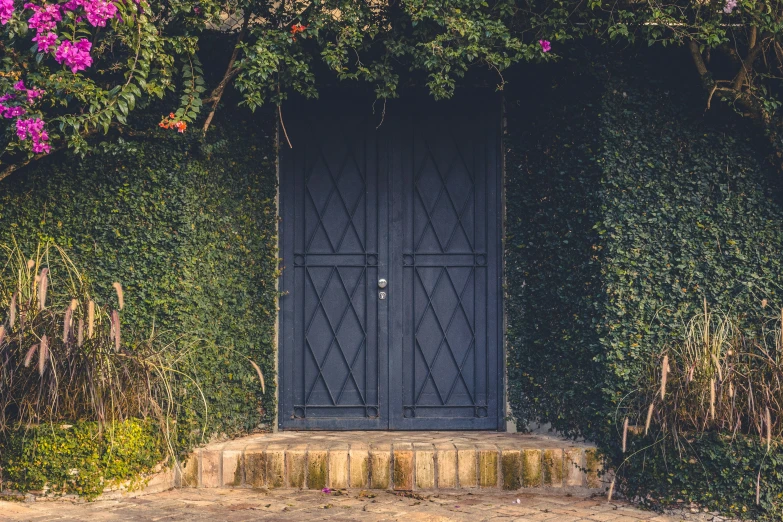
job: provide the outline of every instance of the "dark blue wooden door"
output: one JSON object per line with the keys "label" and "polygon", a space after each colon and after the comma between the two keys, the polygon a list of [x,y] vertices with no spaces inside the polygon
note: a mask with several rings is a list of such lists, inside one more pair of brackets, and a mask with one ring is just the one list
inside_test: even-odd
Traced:
{"label": "dark blue wooden door", "polygon": [[391,389],[391,426],[396,429],[497,429],[499,425],[500,343],[500,216],[498,138],[500,123],[499,102],[473,98],[440,103],[424,102],[415,106],[400,123],[396,138],[392,180],[394,198],[392,262],[394,289]]}
{"label": "dark blue wooden door", "polygon": [[387,248],[387,198],[384,152],[369,111],[347,110],[351,102],[334,100],[334,103],[302,104],[291,109],[287,124],[293,149],[284,144],[280,159],[281,219],[281,243],[284,268],[282,283],[280,338],[280,427],[299,429],[386,429],[388,425],[388,402],[386,397],[388,369],[386,349],[387,331],[386,303],[377,299],[377,281],[386,272]]}
{"label": "dark blue wooden door", "polygon": [[499,101],[484,98],[441,103],[398,100],[389,103],[381,126],[370,102],[333,99],[295,106],[286,120],[293,149],[282,143],[280,170],[281,196],[281,246],[285,269],[282,282],[280,346],[280,427],[292,429],[498,429],[502,391],[500,274]]}

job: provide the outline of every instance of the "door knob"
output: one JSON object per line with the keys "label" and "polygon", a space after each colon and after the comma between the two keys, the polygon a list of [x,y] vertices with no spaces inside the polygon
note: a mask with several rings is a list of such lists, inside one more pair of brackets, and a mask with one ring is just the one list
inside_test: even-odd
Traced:
{"label": "door knob", "polygon": [[379,279],[378,283],[378,287],[382,289],[387,287],[388,282],[387,281],[386,279]]}

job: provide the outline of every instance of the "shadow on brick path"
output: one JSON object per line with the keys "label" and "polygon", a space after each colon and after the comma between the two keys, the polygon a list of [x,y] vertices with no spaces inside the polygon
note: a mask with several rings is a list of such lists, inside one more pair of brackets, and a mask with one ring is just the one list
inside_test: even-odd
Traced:
{"label": "shadow on brick path", "polygon": [[682,519],[643,511],[623,502],[607,502],[604,498],[558,495],[537,495],[514,492],[484,491],[441,491],[431,494],[354,490],[340,491],[329,494],[311,491],[231,489],[180,489],[134,498],[98,501],[92,503],[64,501],[0,502],[0,520],[42,521],[46,520],[81,521],[159,521],[194,520],[227,521],[275,520],[304,522],[318,520],[341,521],[370,521],[436,522],[457,521],[475,522],[488,521],[548,521],[557,522],[639,521],[672,522]]}

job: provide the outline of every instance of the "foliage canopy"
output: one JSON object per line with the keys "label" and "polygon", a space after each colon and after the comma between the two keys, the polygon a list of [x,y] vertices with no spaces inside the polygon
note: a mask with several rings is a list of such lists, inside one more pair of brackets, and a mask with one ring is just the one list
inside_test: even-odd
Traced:
{"label": "foliage canopy", "polygon": [[[371,84],[379,99],[394,97],[408,83],[425,84],[435,98],[449,97],[470,68],[487,70],[498,87],[504,86],[504,72],[515,63],[555,59],[570,53],[569,43],[588,36],[606,42],[645,42],[651,45],[685,45],[705,88],[704,102],[723,99],[764,124],[775,144],[778,140],[779,82],[783,65],[781,41],[783,6],[782,1],[732,0],[624,2],[561,0],[285,0],[277,3],[264,0],[33,0],[0,0],[0,130],[0,178],[51,149],[67,147],[83,153],[92,134],[125,127],[131,112],[164,97],[160,126],[182,132],[197,120],[206,132],[228,86],[233,84],[242,94],[242,103],[253,109],[267,102],[280,103],[293,91],[316,97],[319,84],[336,79]],[[210,49],[205,37],[214,32],[233,33],[233,44],[223,56],[209,56],[209,68],[217,67],[225,73],[207,82],[200,61]]]}
{"label": "foliage canopy", "polygon": [[[0,90],[5,132],[1,164],[14,165],[63,145],[84,152],[89,134],[126,124],[130,112],[168,94],[177,94],[168,117],[161,119],[160,126],[184,131],[206,103],[212,106],[203,130],[207,129],[227,85],[233,81],[243,96],[243,103],[253,109],[269,101],[280,103],[292,91],[316,97],[316,68],[323,68],[341,80],[358,80],[372,83],[379,98],[395,97],[403,70],[421,72],[433,95],[444,98],[452,94],[458,79],[473,65],[484,65],[498,74],[515,62],[547,57],[548,43],[537,43],[536,35],[551,32],[546,18],[531,17],[527,36],[515,31],[513,22],[520,8],[512,1],[454,0],[442,1],[358,2],[341,0],[268,2],[262,1],[189,0],[169,2],[141,0],[72,0],[65,2],[21,3],[14,0],[1,1]],[[224,76],[208,92],[199,58],[203,36],[212,30],[236,32],[236,40]]]}

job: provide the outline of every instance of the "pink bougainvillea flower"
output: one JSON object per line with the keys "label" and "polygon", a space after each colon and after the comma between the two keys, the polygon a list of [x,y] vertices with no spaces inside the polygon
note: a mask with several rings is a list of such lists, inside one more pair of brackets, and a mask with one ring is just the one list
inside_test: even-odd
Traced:
{"label": "pink bougainvillea flower", "polygon": [[23,141],[29,138],[31,139],[33,152],[37,154],[50,152],[51,147],[48,142],[49,138],[48,134],[44,128],[44,122],[39,118],[30,118],[26,119],[20,119],[16,120],[16,129],[18,138]]}
{"label": "pink bougainvillea flower", "polygon": [[545,53],[549,52],[551,49],[551,43],[547,40],[542,39],[538,41],[538,42],[541,47],[542,51]]}
{"label": "pink bougainvillea flower", "polygon": [[58,36],[54,32],[50,32],[46,33],[39,32],[36,36],[32,38],[32,41],[37,42],[38,46],[38,52],[42,53],[46,52],[50,52],[57,47],[58,40]]}
{"label": "pink bougainvillea flower", "polygon": [[102,0],[88,0],[83,3],[87,19],[90,24],[96,27],[105,27],[108,20],[114,18],[117,14],[117,8],[113,3]]}
{"label": "pink bougainvillea flower", "polygon": [[[34,141],[32,146],[33,152],[39,154],[44,153],[48,154],[51,150],[50,144],[46,141]],[[40,135],[48,141],[48,136],[45,131]]]}
{"label": "pink bougainvillea flower", "polygon": [[40,89],[32,88],[34,89],[26,89],[26,94],[28,103],[32,103],[36,99],[42,96],[45,92],[44,90]]}
{"label": "pink bougainvillea flower", "polygon": [[331,489],[327,487],[326,487],[322,489],[322,493],[329,494],[331,493]]}
{"label": "pink bougainvillea flower", "polygon": [[[44,91],[40,89],[28,89],[24,84],[24,80],[20,80],[13,85],[14,90],[19,91],[24,91],[26,95],[28,103],[33,102],[37,98],[43,95]],[[7,94],[0,98],[0,103],[7,101],[13,98],[13,95]],[[17,114],[13,115],[16,116]]]}
{"label": "pink bougainvillea flower", "polygon": [[16,122],[16,129],[17,135],[20,140],[25,140],[28,136],[28,129],[32,120],[26,120],[18,119]]}
{"label": "pink bougainvillea flower", "polygon": [[92,44],[87,39],[81,38],[74,43],[68,40],[64,40],[57,49],[55,54],[55,58],[58,63],[63,63],[70,68],[73,73],[86,69],[92,65],[92,58],[90,55],[90,51]]}
{"label": "pink bougainvillea flower", "polygon": [[6,103],[15,99],[15,95],[11,93],[6,93],[0,97],[0,116],[8,119],[18,117],[25,114],[26,110],[22,107],[16,106],[10,106],[6,105]]}
{"label": "pink bougainvillea flower", "polygon": [[735,8],[736,8],[738,3],[737,0],[726,0],[723,10],[725,14],[731,14]]}
{"label": "pink bougainvillea flower", "polygon": [[39,33],[49,32],[55,29],[58,22],[62,20],[61,7],[55,4],[45,4],[41,6],[31,3],[27,3],[23,5],[25,9],[31,9],[34,13],[28,20],[28,27],[35,30]]}
{"label": "pink bougainvillea flower", "polygon": [[[71,11],[76,11],[80,6],[84,9],[86,17],[89,23],[96,27],[105,27],[107,22],[113,18],[118,17],[118,10],[115,4],[106,0],[70,0],[63,5],[64,9]],[[76,19],[77,23],[83,19],[80,15]]]}
{"label": "pink bougainvillea flower", "polygon": [[0,115],[5,118],[9,119],[21,116],[26,114],[26,110],[22,107],[17,106],[13,107],[6,106],[0,103]]}
{"label": "pink bougainvillea flower", "polygon": [[9,22],[13,15],[14,11],[14,5],[13,0],[0,0],[0,25],[5,25]]}

